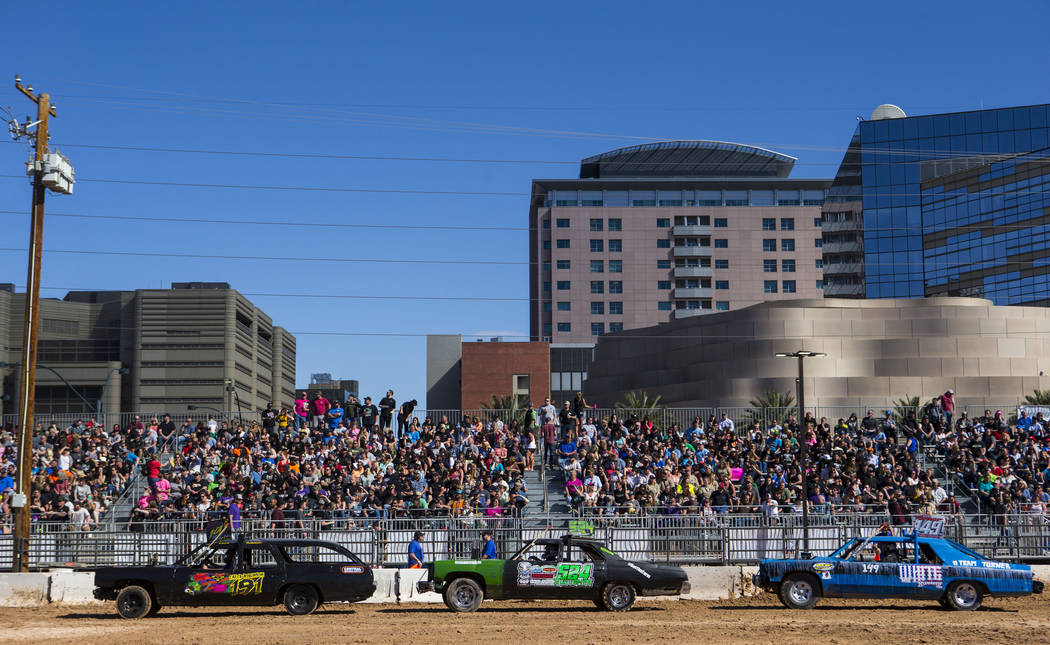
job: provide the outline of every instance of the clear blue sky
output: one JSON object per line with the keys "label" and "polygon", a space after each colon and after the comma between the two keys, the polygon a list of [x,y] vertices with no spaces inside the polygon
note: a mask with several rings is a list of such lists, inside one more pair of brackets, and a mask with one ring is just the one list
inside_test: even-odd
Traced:
{"label": "clear blue sky", "polygon": [[[710,138],[762,145],[798,157],[794,177],[832,176],[857,121],[879,103],[894,102],[913,114],[1046,102],[1049,6],[1046,2],[912,3],[592,3],[397,3],[365,9],[363,3],[61,3],[22,13],[21,27],[6,29],[1,50],[6,79],[0,102],[24,117],[30,104],[13,89],[13,73],[54,96],[60,113],[52,126],[54,143],[280,153],[531,161],[523,164],[214,155],[66,147],[81,180],[73,197],[49,196],[45,249],[199,255],[192,257],[47,254],[43,295],[60,298],[68,288],[127,289],[168,286],[172,281],[226,281],[245,294],[250,298],[298,337],[298,382],[319,371],[360,380],[363,392],[375,395],[392,386],[401,400],[425,397],[425,333],[527,335],[527,192],[534,177],[573,177],[580,157],[658,139]],[[0,178],[0,210],[5,248],[26,248],[30,193],[25,179]],[[158,222],[62,217],[58,214],[417,226],[503,227],[511,230],[372,229]],[[89,179],[388,190],[517,193],[508,195],[459,195],[206,188],[94,182]],[[25,252],[0,252],[0,281],[25,283]],[[363,258],[494,261],[507,264],[415,264],[318,261]],[[26,153],[17,144],[0,145],[1,174],[21,174]],[[322,299],[318,295],[434,296],[501,300]],[[308,259],[285,261],[250,259],[260,256]]]}

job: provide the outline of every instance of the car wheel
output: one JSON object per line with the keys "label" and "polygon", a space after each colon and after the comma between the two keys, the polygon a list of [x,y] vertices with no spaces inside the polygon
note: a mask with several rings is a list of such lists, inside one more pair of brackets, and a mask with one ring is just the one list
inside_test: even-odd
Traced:
{"label": "car wheel", "polygon": [[610,583],[605,586],[601,598],[603,607],[608,611],[621,612],[629,611],[633,606],[635,599],[635,593],[634,589],[630,584],[622,583]]}
{"label": "car wheel", "polygon": [[140,586],[131,585],[123,588],[116,597],[116,608],[118,613],[122,618],[131,619],[141,618],[150,612],[153,604],[152,599],[148,591]]}
{"label": "car wheel", "polygon": [[162,608],[159,604],[153,603],[147,615],[148,616],[153,616],[157,614]]}
{"label": "car wheel", "polygon": [[811,576],[804,574],[796,574],[789,577],[782,582],[779,596],[782,603],[787,607],[793,609],[809,609],[816,605],[819,598],[819,588],[815,579]]}
{"label": "car wheel", "polygon": [[462,577],[456,579],[447,585],[444,594],[446,605],[456,612],[465,613],[475,612],[480,606],[484,597],[484,593],[479,584],[471,578]]}
{"label": "car wheel", "polygon": [[973,611],[980,607],[982,602],[982,593],[974,583],[967,581],[958,581],[951,584],[946,593],[946,599],[948,604],[953,610],[968,611]]}
{"label": "car wheel", "polygon": [[284,593],[284,604],[289,614],[296,615],[306,615],[311,613],[316,610],[320,603],[316,589],[308,585],[293,585]]}

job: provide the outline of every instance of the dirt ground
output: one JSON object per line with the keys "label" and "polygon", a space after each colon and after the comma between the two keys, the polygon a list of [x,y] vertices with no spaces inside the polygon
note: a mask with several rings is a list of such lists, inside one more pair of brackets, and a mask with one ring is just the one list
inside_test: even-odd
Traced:
{"label": "dirt ground", "polygon": [[944,611],[935,602],[823,600],[811,611],[790,611],[781,607],[774,597],[767,594],[750,599],[714,602],[690,601],[640,601],[632,612],[617,614],[597,611],[589,602],[489,602],[473,615],[453,614],[441,605],[331,605],[308,617],[293,617],[275,609],[164,609],[154,618],[130,621],[117,618],[112,605],[87,608],[54,606],[36,609],[0,609],[0,643],[102,643],[109,645],[160,643],[359,643],[562,642],[569,640],[575,644],[668,641],[680,643],[716,642],[767,643],[932,643],[939,644],[1050,643],[1050,596],[1013,599],[986,599],[984,608],[974,613]]}

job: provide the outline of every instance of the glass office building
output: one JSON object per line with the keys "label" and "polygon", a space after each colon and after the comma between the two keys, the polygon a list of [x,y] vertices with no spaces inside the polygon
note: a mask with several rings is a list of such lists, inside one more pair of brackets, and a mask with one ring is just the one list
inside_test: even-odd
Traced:
{"label": "glass office building", "polygon": [[822,209],[825,297],[891,298],[953,295],[987,297],[997,304],[1035,304],[1047,301],[1047,276],[1050,271],[1050,241],[1047,190],[1050,167],[1050,135],[1047,104],[927,116],[908,117],[894,106],[879,106],[871,120],[859,123]]}

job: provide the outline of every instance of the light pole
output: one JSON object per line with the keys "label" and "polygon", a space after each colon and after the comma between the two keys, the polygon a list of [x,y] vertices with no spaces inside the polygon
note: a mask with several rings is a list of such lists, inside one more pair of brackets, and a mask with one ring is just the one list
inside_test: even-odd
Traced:
{"label": "light pole", "polygon": [[805,416],[804,393],[804,358],[825,357],[826,353],[803,350],[798,350],[794,352],[784,352],[776,353],[775,357],[789,357],[797,359],[798,372],[797,379],[797,395],[799,411],[799,423],[801,438],[799,450],[799,458],[803,480],[803,552],[809,552],[809,479],[807,471],[809,466],[808,453],[808,428],[804,422]]}

